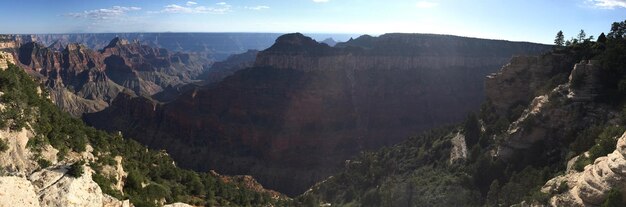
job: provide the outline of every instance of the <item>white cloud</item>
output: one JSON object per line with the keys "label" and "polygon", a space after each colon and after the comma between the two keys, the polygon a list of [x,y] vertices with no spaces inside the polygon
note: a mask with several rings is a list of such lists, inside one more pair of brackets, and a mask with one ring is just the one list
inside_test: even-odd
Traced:
{"label": "white cloud", "polygon": [[254,10],[262,10],[271,8],[269,6],[261,5],[260,6],[246,7],[248,6],[244,7],[245,9]]}
{"label": "white cloud", "polygon": [[621,8],[626,8],[626,0],[587,0],[587,2],[595,7],[605,9],[610,9]]}
{"label": "white cloud", "polygon": [[416,3],[416,7],[422,9],[426,9],[435,7],[439,4],[438,3],[430,1],[420,1]]}
{"label": "white cloud", "polygon": [[313,2],[318,3],[325,3],[331,1],[329,0],[313,0]]}
{"label": "white cloud", "polygon": [[122,16],[131,11],[137,11],[142,9],[139,7],[130,7],[116,6],[112,6],[114,7],[101,9],[82,11],[84,12],[72,13],[68,13],[64,15],[76,18],[86,18],[100,20],[110,19]]}
{"label": "white cloud", "polygon": [[199,3],[192,1],[187,1],[186,5],[189,6],[197,5]]}
{"label": "white cloud", "polygon": [[231,11],[232,6],[224,2],[216,3],[217,7],[193,6],[183,6],[175,4],[171,4],[166,6],[164,6],[164,9],[158,12],[151,12],[154,13],[174,13],[197,14],[204,14],[208,13],[215,14],[222,14],[227,13]]}

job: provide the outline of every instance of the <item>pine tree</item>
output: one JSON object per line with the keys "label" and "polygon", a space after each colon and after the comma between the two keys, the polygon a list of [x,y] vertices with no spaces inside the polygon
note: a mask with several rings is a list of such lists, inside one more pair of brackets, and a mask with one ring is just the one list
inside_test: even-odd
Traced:
{"label": "pine tree", "polygon": [[563,46],[564,46],[565,42],[563,32],[561,31],[559,31],[556,36],[554,41],[555,45],[560,47]]}
{"label": "pine tree", "polygon": [[586,37],[586,32],[585,34],[584,30],[580,30],[580,31],[577,37],[578,37],[578,42],[582,43],[584,42]]}

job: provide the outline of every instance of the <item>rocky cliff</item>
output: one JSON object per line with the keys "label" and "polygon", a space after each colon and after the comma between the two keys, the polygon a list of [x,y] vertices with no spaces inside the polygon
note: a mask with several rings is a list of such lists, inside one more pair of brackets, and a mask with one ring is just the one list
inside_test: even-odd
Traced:
{"label": "rocky cliff", "polygon": [[[176,100],[166,104],[156,104],[142,97],[121,96],[105,111],[88,115],[84,118],[94,126],[113,131],[118,130],[152,147],[167,149],[182,166],[203,170],[214,169],[230,174],[251,174],[264,185],[294,195],[302,192],[314,183],[333,173],[348,159],[360,151],[397,143],[406,137],[429,128],[459,121],[469,112],[477,109],[483,98],[483,77],[497,70],[514,54],[538,53],[547,48],[543,45],[442,36],[411,34],[384,35],[362,44],[363,37],[333,48],[299,34],[289,34],[279,37],[273,46],[259,53],[254,67],[239,71],[213,85],[188,91]],[[437,54],[453,50],[457,53],[442,56]],[[397,52],[393,49],[412,52]]]}
{"label": "rocky cliff", "polygon": [[115,38],[101,51],[92,50],[83,45],[75,44],[69,44],[60,52],[35,42],[30,42],[23,45],[16,52],[20,63],[27,68],[40,76],[49,88],[52,100],[64,110],[79,117],[82,113],[99,111],[107,107],[120,92],[127,90],[139,95],[151,96],[167,88],[192,82],[212,63],[208,59],[195,55],[184,53],[172,53],[164,49],[154,48],[121,39]]}

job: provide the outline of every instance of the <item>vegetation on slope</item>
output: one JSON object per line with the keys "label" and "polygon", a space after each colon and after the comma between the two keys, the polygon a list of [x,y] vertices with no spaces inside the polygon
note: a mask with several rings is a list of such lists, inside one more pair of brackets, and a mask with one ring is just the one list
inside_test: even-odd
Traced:
{"label": "vegetation on slope", "polygon": [[[81,121],[60,110],[48,99],[45,90],[39,96],[38,91],[39,85],[21,69],[11,64],[7,70],[0,70],[0,89],[3,93],[0,97],[0,101],[5,107],[0,113],[0,127],[16,130],[25,127],[32,129],[35,133],[35,137],[29,141],[29,147],[36,152],[40,151],[45,144],[50,144],[55,148],[59,150],[58,159],[62,161],[69,151],[84,152],[88,144],[93,147],[93,153],[98,160],[87,164],[97,172],[92,177],[100,186],[105,193],[120,199],[128,199],[136,206],[156,206],[163,198],[167,203],[176,202],[183,202],[195,205],[215,206],[262,206],[275,205],[279,202],[283,202],[272,197],[268,194],[253,191],[244,187],[242,183],[225,182],[215,175],[208,173],[200,173],[176,167],[173,161],[165,152],[153,151],[138,143],[115,134],[110,134],[87,126]],[[122,193],[112,187],[117,181],[112,177],[107,177],[102,171],[102,167],[106,165],[115,165],[115,156],[123,156],[123,169],[128,173]],[[70,167],[69,175],[74,176],[80,176],[83,172],[82,164],[75,164]],[[50,165],[49,161],[39,158],[38,163],[43,167]],[[0,142],[0,150],[6,150],[5,142]]]}
{"label": "vegetation on slope", "polygon": [[[513,121],[517,120],[525,108],[525,104],[512,108],[500,116],[488,101],[483,106],[478,115],[470,115],[466,122],[457,126],[434,130],[412,138],[398,145],[373,152],[363,153],[354,160],[347,162],[344,170],[336,175],[315,186],[309,191],[295,200],[299,205],[316,206],[327,202],[335,206],[508,206],[524,202],[546,203],[550,195],[540,192],[540,188],[551,178],[564,172],[567,161],[576,155],[587,152],[588,156],[583,155],[574,166],[579,169],[592,162],[597,157],[606,155],[615,149],[616,136],[624,132],[624,121],[619,127],[602,121],[591,127],[568,132],[569,136],[561,138],[553,146],[559,149],[547,150],[542,146],[532,146],[527,153],[549,153],[550,160],[534,160],[530,157],[522,156],[519,162],[506,162],[494,156],[498,144],[503,141],[499,138]],[[594,101],[611,108],[626,108],[626,21],[613,24],[609,35],[601,34],[597,41],[592,41],[593,37],[587,38],[583,32],[575,39],[564,42],[562,32],[556,38],[561,38],[552,53],[568,55],[577,61],[593,59],[601,62],[601,81],[604,85],[600,99]],[[457,132],[464,133],[467,146],[467,159],[463,162],[450,162],[449,157],[452,146],[452,139]],[[567,82],[567,74],[553,74],[552,79],[537,91],[538,95],[545,94],[557,86]],[[622,204],[618,193],[612,193],[606,201],[606,205]],[[536,120],[532,116],[520,125],[527,130],[533,130]],[[568,103],[555,102],[548,107],[560,107]],[[557,190],[564,191],[568,188],[566,183],[562,183]],[[572,83],[571,87],[578,87],[577,83]]]}

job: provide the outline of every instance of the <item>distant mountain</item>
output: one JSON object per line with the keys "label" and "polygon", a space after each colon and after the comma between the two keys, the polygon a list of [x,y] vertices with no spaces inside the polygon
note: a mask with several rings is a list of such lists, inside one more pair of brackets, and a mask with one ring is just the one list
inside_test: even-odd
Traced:
{"label": "distant mountain", "polygon": [[339,42],[337,42],[332,38],[329,38],[325,39],[321,42],[324,43],[332,47],[336,45]]}
{"label": "distant mountain", "polygon": [[61,49],[65,46],[71,43],[76,43],[83,44],[92,49],[100,49],[106,46],[112,39],[117,37],[131,41],[137,41],[141,44],[157,48],[164,48],[170,51],[190,53],[197,53],[205,55],[211,59],[219,61],[224,59],[233,54],[245,53],[248,50],[262,50],[270,46],[277,37],[282,34],[276,33],[79,33],[77,34],[47,34],[25,35],[20,38],[23,42],[37,41],[44,45]]}
{"label": "distant mountain", "polygon": [[111,131],[119,131],[153,148],[166,149],[182,166],[200,170],[217,169],[228,174],[251,174],[264,185],[291,195],[300,194],[317,182],[338,171],[346,160],[362,151],[398,143],[408,136],[435,127],[460,121],[470,112],[477,111],[484,98],[483,77],[498,70],[515,55],[538,54],[550,49],[548,45],[436,35],[410,34],[389,34],[378,37],[362,37],[331,47],[300,34],[289,34],[279,37],[271,47],[260,52],[253,67],[241,70],[212,85],[186,91],[172,102],[161,104],[142,97],[118,96],[109,108],[103,111],[86,115],[85,120],[93,126]]}
{"label": "distant mountain", "polygon": [[50,90],[51,99],[64,110],[78,117],[83,113],[100,111],[108,106],[118,94],[122,92],[145,96],[151,96],[162,91],[166,88],[186,84],[192,82],[209,67],[212,61],[204,56],[190,53],[171,52],[166,49],[151,47],[119,38],[114,38],[100,51],[94,50],[80,44],[73,43],[69,44],[61,51],[47,47],[37,42],[24,43],[14,51],[19,62],[33,74],[38,75]]}

